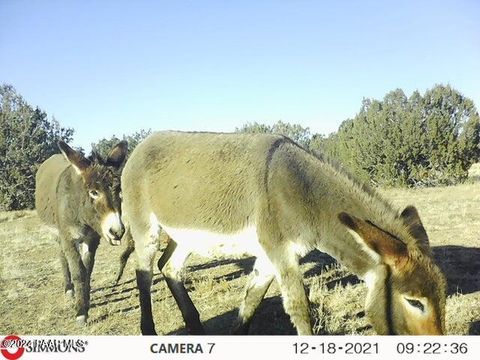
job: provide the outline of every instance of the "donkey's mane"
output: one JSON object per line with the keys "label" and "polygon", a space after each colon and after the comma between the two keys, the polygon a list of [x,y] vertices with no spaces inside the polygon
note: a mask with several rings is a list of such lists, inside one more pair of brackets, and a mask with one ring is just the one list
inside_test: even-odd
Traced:
{"label": "donkey's mane", "polygon": [[318,150],[310,150],[305,148],[291,139],[286,136],[281,135],[287,142],[299,148],[318,160],[323,163],[327,164],[334,171],[339,175],[342,180],[345,178],[355,189],[363,193],[366,193],[370,197],[376,201],[378,201],[389,210],[396,211],[390,202],[381,196],[378,191],[366,183],[360,180],[350,172],[340,163],[336,160],[328,156],[322,152]]}
{"label": "donkey's mane", "polygon": [[304,151],[315,159],[326,165],[336,175],[335,179],[343,184],[342,188],[347,189],[354,196],[361,199],[366,204],[368,204],[368,213],[364,214],[365,219],[373,223],[378,226],[387,227],[385,230],[391,232],[411,247],[417,248],[423,246],[415,236],[413,224],[407,224],[404,220],[400,218],[400,210],[382,196],[378,191],[356,177],[338,162],[320,151],[307,149],[284,135],[280,135],[283,139],[282,143],[287,143],[296,147]]}
{"label": "donkey's mane", "polygon": [[86,159],[91,162],[88,173],[89,173],[89,182],[94,183],[111,183],[114,187],[118,187],[120,183],[120,178],[121,170],[117,169],[109,164],[107,160],[95,149],[93,149],[90,154]]}

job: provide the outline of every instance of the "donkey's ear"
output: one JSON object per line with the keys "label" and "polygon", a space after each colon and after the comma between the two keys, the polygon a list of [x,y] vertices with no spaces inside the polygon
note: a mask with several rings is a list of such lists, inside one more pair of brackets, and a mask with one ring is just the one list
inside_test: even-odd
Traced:
{"label": "donkey's ear", "polygon": [[429,241],[428,236],[424,227],[420,219],[417,209],[413,206],[408,206],[401,212],[400,216],[405,224],[409,229],[412,236],[417,240],[419,245],[427,250],[429,249]]}
{"label": "donkey's ear", "polygon": [[114,166],[112,167],[120,168],[123,164],[125,160],[128,150],[128,145],[127,141],[123,140],[114,147],[111,151],[106,161],[106,165],[109,166]]}
{"label": "donkey's ear", "polygon": [[74,150],[68,145],[64,141],[59,141],[58,146],[61,152],[64,156],[72,165],[76,172],[81,175],[85,170],[88,166],[92,163],[87,159],[79,152]]}
{"label": "donkey's ear", "polygon": [[337,215],[341,223],[346,226],[348,230],[370,256],[375,260],[379,262],[383,262],[391,266],[397,267],[397,268],[402,266],[408,258],[408,251],[407,247],[404,243],[385,231],[368,221],[362,220],[355,217],[344,212]]}

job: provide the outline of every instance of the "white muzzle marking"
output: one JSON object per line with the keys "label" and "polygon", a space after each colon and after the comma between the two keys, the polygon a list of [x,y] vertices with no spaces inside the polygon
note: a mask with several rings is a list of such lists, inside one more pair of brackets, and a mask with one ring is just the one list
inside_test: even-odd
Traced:
{"label": "white muzzle marking", "polygon": [[117,212],[110,212],[103,220],[101,224],[101,228],[103,233],[103,236],[109,241],[111,245],[120,245],[120,240],[115,239],[115,237],[110,233],[110,229],[119,229],[122,227],[122,223],[120,218],[120,214]]}

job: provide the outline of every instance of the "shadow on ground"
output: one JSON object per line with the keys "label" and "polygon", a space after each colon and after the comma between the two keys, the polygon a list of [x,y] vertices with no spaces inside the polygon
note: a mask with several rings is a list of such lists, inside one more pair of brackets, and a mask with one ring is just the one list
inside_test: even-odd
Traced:
{"label": "shadow on ground", "polygon": [[447,279],[448,286],[447,290],[448,296],[457,293],[467,294],[480,291],[480,248],[473,248],[451,245],[446,246],[441,246],[433,247],[433,254],[436,262],[443,272]]}
{"label": "shadow on ground", "polygon": [[[264,299],[258,308],[253,318],[250,326],[249,335],[296,335],[296,331],[291,323],[288,315],[284,312],[280,296],[274,296]],[[237,310],[232,310],[203,322],[203,325],[207,334],[224,335],[228,335],[237,315]],[[187,335],[183,327],[169,333],[168,335]]]}
{"label": "shadow on ground", "polygon": [[194,265],[188,267],[188,271],[194,271],[203,270],[216,267],[225,265],[234,264],[248,273],[253,269],[253,265],[255,261],[255,257],[249,256],[251,257],[247,257],[238,259],[232,258],[222,259],[218,259],[202,264]]}
{"label": "shadow on ground", "polygon": [[472,322],[469,327],[469,335],[480,335],[480,320],[478,321]]}
{"label": "shadow on ground", "polygon": [[[314,266],[309,270],[304,273],[304,277],[307,278],[315,277],[319,276],[332,266],[337,264],[336,260],[327,254],[317,250],[313,250],[303,258],[300,260],[300,264],[314,263]],[[360,282],[357,276],[350,274],[346,274],[339,277],[335,277],[325,283],[325,285],[329,291],[338,285],[345,286],[348,284],[354,285]]]}

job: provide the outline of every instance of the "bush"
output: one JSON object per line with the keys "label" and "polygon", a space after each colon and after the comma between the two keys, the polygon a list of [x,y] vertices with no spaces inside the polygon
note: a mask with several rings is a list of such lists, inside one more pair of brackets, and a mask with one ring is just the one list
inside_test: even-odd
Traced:
{"label": "bush", "polygon": [[311,139],[312,139],[309,128],[305,128],[298,124],[285,123],[281,121],[279,121],[271,126],[260,124],[256,122],[252,123],[248,123],[244,125],[240,128],[235,129],[236,132],[245,133],[267,133],[278,134],[286,136],[308,149]]}
{"label": "bush", "polygon": [[30,209],[34,207],[35,175],[39,165],[51,155],[58,152],[57,141],[61,139],[68,142],[72,140],[73,130],[61,127],[57,121],[53,118],[49,120],[46,113],[39,109],[31,106],[9,85],[1,85],[0,90],[0,211],[9,210]]}
{"label": "bush", "polygon": [[96,143],[92,143],[92,149],[102,156],[102,157],[107,158],[110,152],[113,148],[116,145],[122,140],[126,140],[128,143],[128,154],[130,154],[137,145],[149,135],[151,134],[151,130],[143,130],[143,129],[130,135],[123,135],[122,139],[115,136],[113,136],[109,139],[102,139]]}
{"label": "bush", "polygon": [[359,113],[352,119],[344,121],[337,132],[320,142],[317,146],[332,157],[337,158],[341,163],[364,179],[376,185],[389,186],[425,186],[448,185],[462,182],[467,179],[470,166],[479,159],[480,122],[478,113],[472,101],[449,86],[438,85],[425,92],[423,96],[416,90],[408,99],[402,90],[398,89],[387,94],[382,101],[371,99],[364,99]]}

